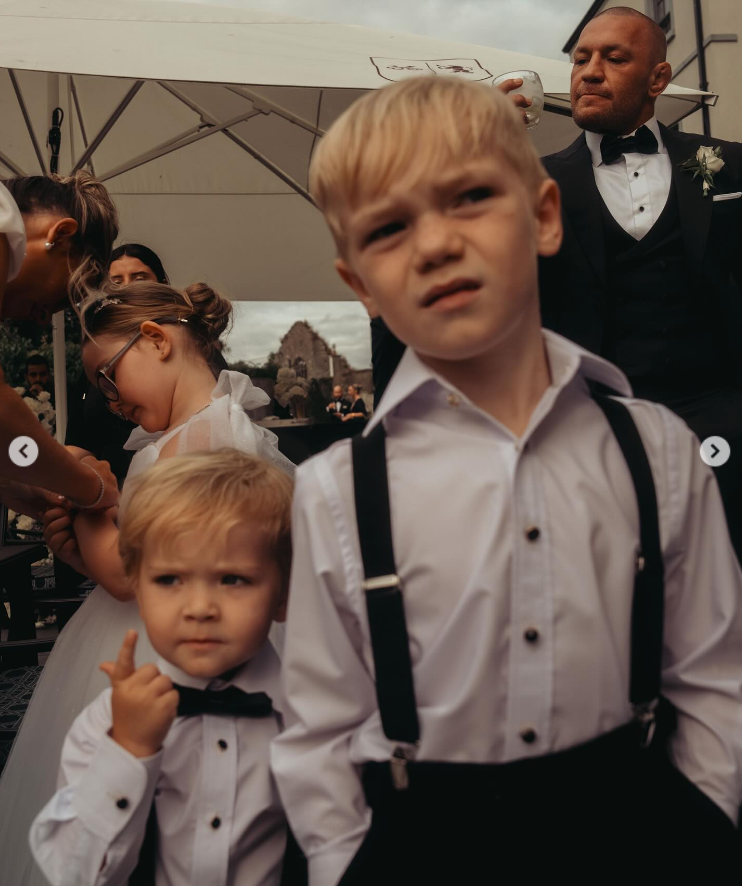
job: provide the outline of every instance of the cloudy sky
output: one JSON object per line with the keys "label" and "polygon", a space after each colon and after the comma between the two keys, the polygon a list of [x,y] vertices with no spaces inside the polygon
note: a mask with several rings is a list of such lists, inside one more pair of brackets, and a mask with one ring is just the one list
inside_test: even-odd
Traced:
{"label": "cloudy sky", "polygon": [[[199,0],[210,5],[250,8],[320,20],[328,20],[473,43],[564,60],[561,48],[589,7],[589,0],[243,0]],[[308,320],[318,332],[357,368],[370,367],[370,343],[367,318],[360,304],[349,302],[307,303],[253,303],[236,304],[234,327],[228,342],[230,359],[263,362],[269,353],[278,349],[280,340],[295,320]]]}

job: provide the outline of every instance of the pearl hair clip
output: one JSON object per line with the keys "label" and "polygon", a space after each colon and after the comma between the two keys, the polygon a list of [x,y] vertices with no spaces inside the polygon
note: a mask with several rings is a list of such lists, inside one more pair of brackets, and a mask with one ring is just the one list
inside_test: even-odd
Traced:
{"label": "pearl hair clip", "polygon": [[105,307],[109,305],[122,304],[121,299],[117,298],[105,298],[97,304],[93,313],[96,314]]}

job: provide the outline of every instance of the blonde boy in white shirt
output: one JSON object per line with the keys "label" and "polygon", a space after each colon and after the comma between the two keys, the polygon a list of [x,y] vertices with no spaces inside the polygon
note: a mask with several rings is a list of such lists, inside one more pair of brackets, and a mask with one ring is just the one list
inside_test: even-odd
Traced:
{"label": "blonde boy in white shirt", "polygon": [[[282,874],[287,837],[286,821],[269,767],[269,744],[282,728],[283,703],[279,685],[280,661],[267,636],[273,622],[284,620],[291,554],[290,521],[292,482],[282,471],[251,455],[229,449],[164,459],[139,477],[120,526],[120,548],[125,571],[134,585],[142,619],[159,660],[135,667],[136,630],[127,632],[117,661],[102,664],[112,683],[74,722],[63,747],[59,790],[32,824],[30,838],[33,854],[52,886],[112,886],[126,883],[156,886],[274,886],[301,883],[301,860],[292,855],[286,865],[298,863],[299,879],[292,879],[294,868]],[[156,831],[148,821],[154,804]]]}
{"label": "blonde boy in white shirt", "polygon": [[[627,399],[656,487],[665,605],[661,690],[678,714],[667,757],[643,757],[630,703],[632,589],[642,567],[636,492],[619,443],[590,391],[598,383],[630,399],[629,383],[616,367],[540,327],[536,256],[554,255],[561,243],[560,200],[509,100],[490,87],[439,77],[406,80],[361,98],[334,124],[314,156],[309,184],[338,245],[337,270],[374,317],[379,316],[408,349],[363,437],[384,431],[395,570],[378,581],[391,593],[401,589],[420,737],[402,746],[381,721],[375,663],[393,643],[373,640],[368,623],[373,582],[365,582],[356,516],[350,440],[341,442],[299,467],[293,517],[294,565],[282,674],[294,724],[274,742],[273,766],[294,832],[307,856],[311,885],[510,882],[514,864],[523,875],[590,875],[647,870],[687,874],[695,862],[723,872],[735,849],[734,827],[742,789],[742,575],[732,552],[715,478],[699,457],[697,441],[682,422],[660,405]],[[407,677],[403,666],[385,682],[393,696]]]}

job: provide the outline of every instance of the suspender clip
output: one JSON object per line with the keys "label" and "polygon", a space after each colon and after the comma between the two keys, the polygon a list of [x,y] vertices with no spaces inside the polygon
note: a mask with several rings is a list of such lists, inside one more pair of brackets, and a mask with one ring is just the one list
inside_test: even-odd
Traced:
{"label": "suspender clip", "polygon": [[400,587],[401,583],[399,577],[395,574],[388,574],[365,579],[361,584],[363,591],[365,592],[396,588]]}
{"label": "suspender clip", "polygon": [[406,790],[409,785],[409,774],[407,770],[407,761],[413,759],[416,752],[416,746],[403,746],[399,745],[394,749],[390,762],[390,767],[393,785],[395,789],[399,791]]}
{"label": "suspender clip", "polygon": [[638,723],[640,731],[640,747],[647,748],[651,745],[655,732],[657,723],[656,716],[656,711],[659,701],[658,697],[650,702],[634,705],[634,720]]}

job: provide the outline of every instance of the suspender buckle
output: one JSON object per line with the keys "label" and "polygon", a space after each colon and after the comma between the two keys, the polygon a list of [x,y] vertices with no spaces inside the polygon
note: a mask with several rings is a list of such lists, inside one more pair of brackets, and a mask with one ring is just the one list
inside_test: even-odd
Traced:
{"label": "suspender buckle", "polygon": [[650,702],[634,705],[633,709],[635,722],[639,725],[640,733],[640,747],[647,748],[651,745],[656,729],[657,722],[656,715],[656,711],[659,701],[658,697]]}
{"label": "suspender buckle", "polygon": [[396,574],[388,574],[365,579],[361,585],[364,592],[374,591],[388,589],[397,588],[401,586],[401,582],[399,578]]}
{"label": "suspender buckle", "polygon": [[390,767],[393,785],[395,789],[399,791],[406,790],[409,785],[409,774],[407,770],[407,764],[408,760],[413,760],[416,752],[416,746],[406,746],[398,745],[393,752],[390,761]]}

